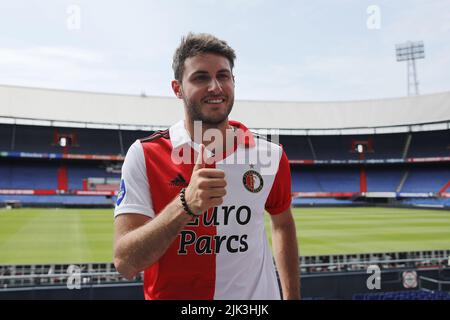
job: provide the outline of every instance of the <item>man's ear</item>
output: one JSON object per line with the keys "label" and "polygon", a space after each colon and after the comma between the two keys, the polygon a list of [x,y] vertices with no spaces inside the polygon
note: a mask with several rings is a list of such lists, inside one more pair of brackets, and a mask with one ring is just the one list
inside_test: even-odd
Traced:
{"label": "man's ear", "polygon": [[171,83],[173,91],[177,98],[181,99],[182,98],[182,94],[181,85],[179,81],[175,80],[174,79]]}

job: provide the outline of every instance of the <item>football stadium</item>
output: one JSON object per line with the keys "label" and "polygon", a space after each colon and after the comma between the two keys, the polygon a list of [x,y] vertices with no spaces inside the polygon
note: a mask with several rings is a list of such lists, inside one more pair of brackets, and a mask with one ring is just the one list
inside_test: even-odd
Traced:
{"label": "football stadium", "polygon": [[[427,299],[450,299],[450,91],[398,98],[331,102],[301,102],[237,100],[230,118],[242,120],[253,132],[282,145],[289,159],[292,178],[292,204],[300,253],[301,292],[303,299],[352,299],[356,300]],[[142,95],[124,95],[0,85],[0,299],[142,299],[142,274],[131,281],[124,278],[114,269],[112,248],[113,230],[113,211],[118,195],[122,165],[128,149],[135,140],[165,129],[183,117],[183,106],[179,99]],[[270,219],[266,217],[266,231],[271,240]]]}

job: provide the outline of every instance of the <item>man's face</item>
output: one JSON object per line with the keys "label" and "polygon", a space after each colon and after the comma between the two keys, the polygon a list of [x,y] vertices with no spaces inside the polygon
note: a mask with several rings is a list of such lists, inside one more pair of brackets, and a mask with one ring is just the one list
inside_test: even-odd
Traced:
{"label": "man's face", "polygon": [[227,58],[220,55],[207,53],[209,54],[202,54],[186,59],[184,65],[184,71],[181,85],[179,88],[180,97],[184,100],[185,107],[190,121],[194,121],[199,120],[208,125],[217,125],[225,121],[232,109],[234,102],[234,79],[232,73],[230,64]]}

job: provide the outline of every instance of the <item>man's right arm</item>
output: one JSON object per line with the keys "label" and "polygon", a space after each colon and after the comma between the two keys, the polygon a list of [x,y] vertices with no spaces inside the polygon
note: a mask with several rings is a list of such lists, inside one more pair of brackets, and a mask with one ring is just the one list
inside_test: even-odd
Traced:
{"label": "man's right arm", "polygon": [[[144,215],[131,213],[118,215],[115,220],[114,257],[114,262],[117,270],[127,278],[131,279],[135,277],[137,273],[152,265],[162,256],[181,231],[192,218],[184,210],[178,195],[153,219]],[[226,194],[226,184],[224,171],[217,169],[204,168],[204,162],[203,158],[204,146],[201,145],[188,187],[186,189],[186,201],[190,209],[196,214],[202,214],[209,208],[217,206],[223,203],[223,198]]]}
{"label": "man's right arm", "polygon": [[128,279],[134,278],[138,273],[154,263],[161,257],[180,232],[192,218],[185,213],[180,201],[177,196],[172,202],[168,204],[164,210],[153,219],[140,214],[126,214],[120,215],[115,219],[114,262],[116,269]]}

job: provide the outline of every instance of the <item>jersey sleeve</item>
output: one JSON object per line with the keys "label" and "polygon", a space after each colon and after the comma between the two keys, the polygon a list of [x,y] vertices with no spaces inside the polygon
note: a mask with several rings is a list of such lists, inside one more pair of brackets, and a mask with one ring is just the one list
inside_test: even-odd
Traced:
{"label": "jersey sleeve", "polygon": [[128,214],[132,213],[145,215],[154,219],[155,215],[153,208],[148,180],[143,149],[141,142],[138,140],[129,148],[122,168],[122,172],[120,188],[114,213],[115,217],[122,214]]}
{"label": "jersey sleeve", "polygon": [[270,214],[275,215],[283,212],[289,208],[291,204],[292,200],[291,189],[291,175],[289,163],[287,156],[282,148],[281,150],[282,154],[276,175],[270,192],[265,204],[265,208]]}

